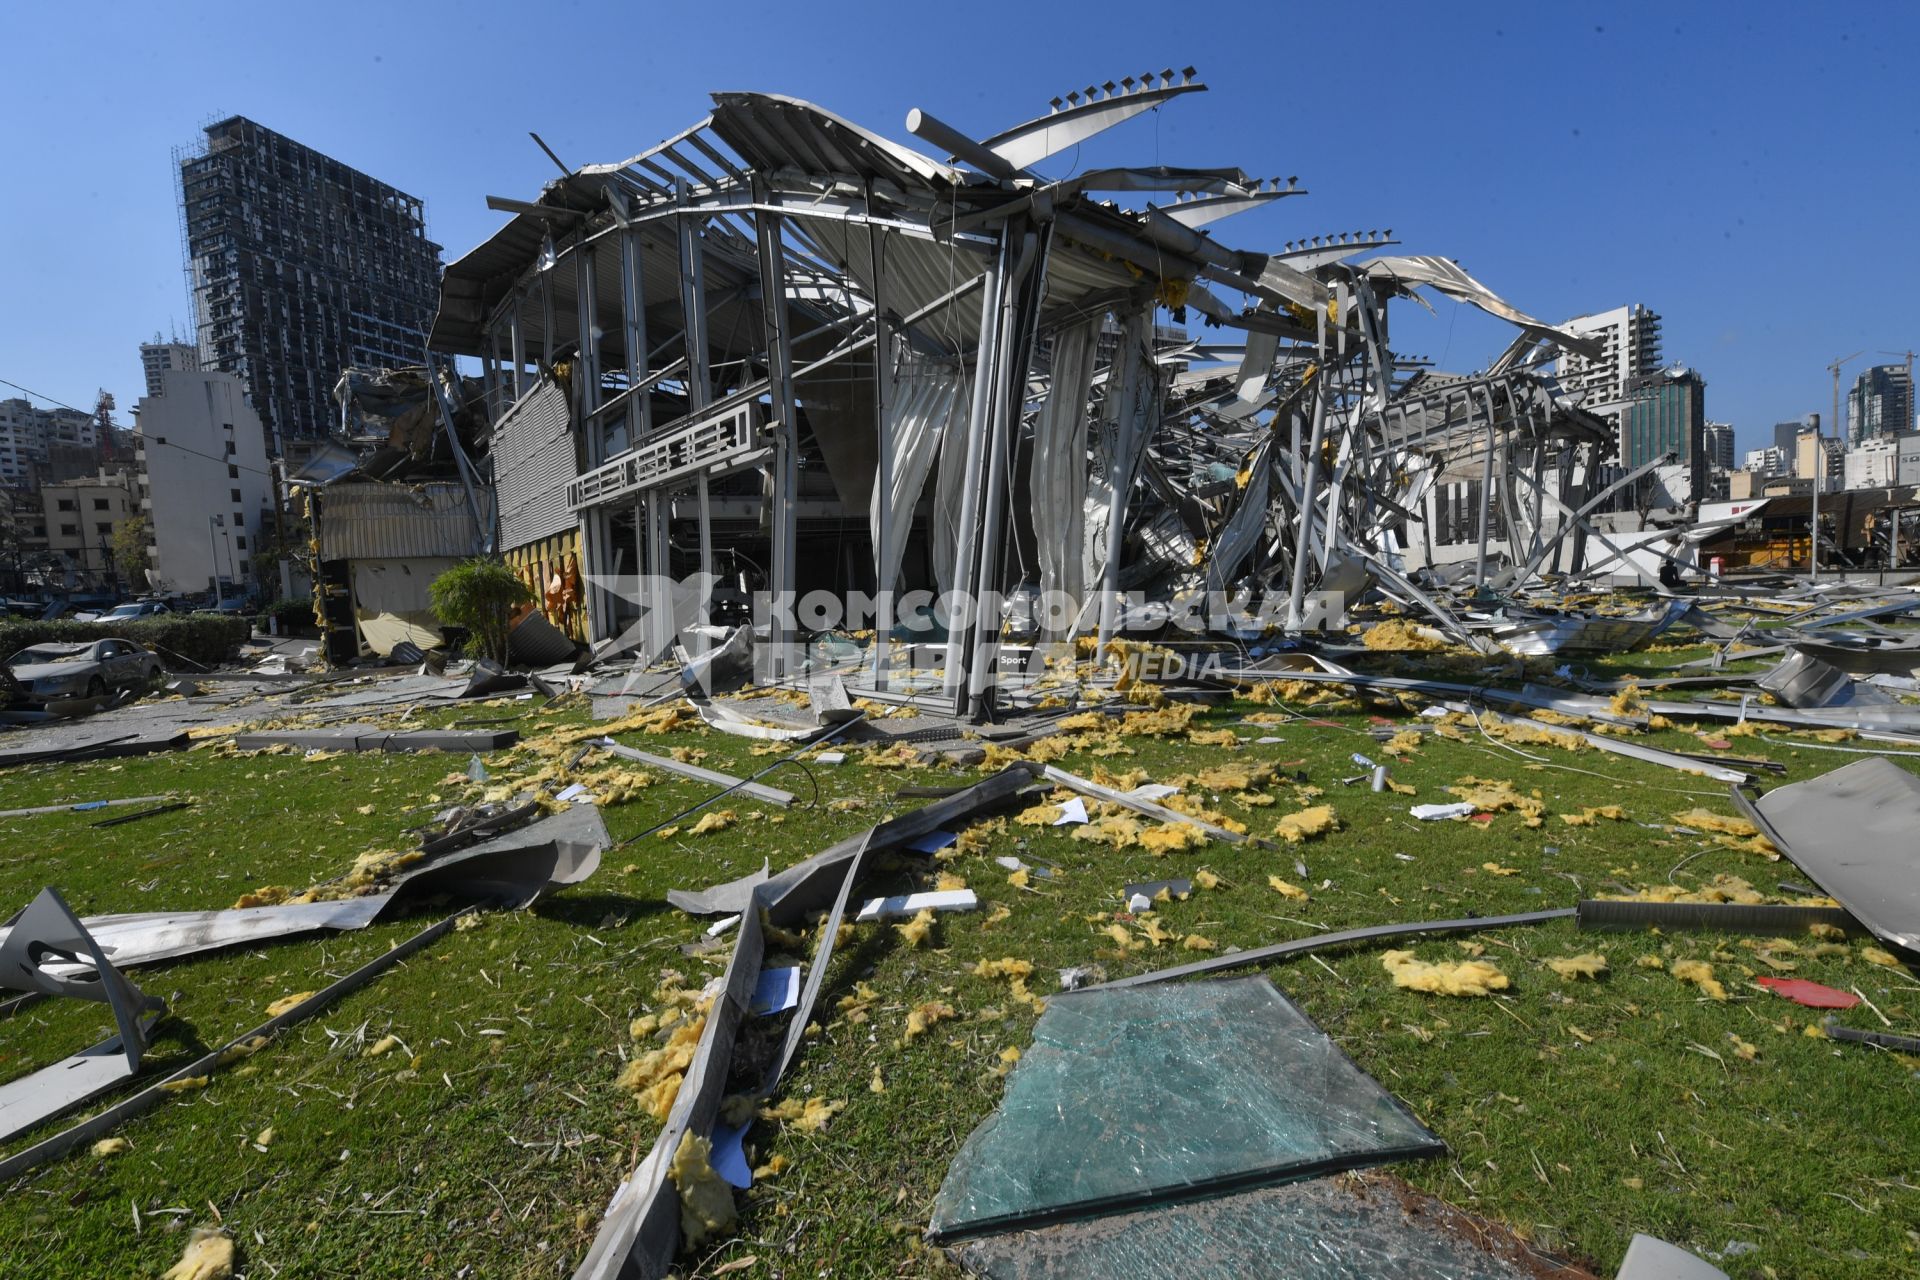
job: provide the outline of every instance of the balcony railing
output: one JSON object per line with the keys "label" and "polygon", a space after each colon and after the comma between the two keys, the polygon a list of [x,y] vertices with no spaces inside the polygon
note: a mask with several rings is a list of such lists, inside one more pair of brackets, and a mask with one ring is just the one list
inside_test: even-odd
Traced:
{"label": "balcony railing", "polygon": [[760,429],[764,408],[755,401],[740,401],[714,416],[659,430],[622,455],[571,482],[568,501],[575,510],[601,505],[698,474],[718,476],[756,464],[771,448]]}

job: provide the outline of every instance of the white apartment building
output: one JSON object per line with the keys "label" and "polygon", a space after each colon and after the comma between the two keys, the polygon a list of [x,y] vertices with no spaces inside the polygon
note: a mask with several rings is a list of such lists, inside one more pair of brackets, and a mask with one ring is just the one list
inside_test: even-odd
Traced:
{"label": "white apartment building", "polygon": [[1564,327],[1601,342],[1600,354],[1590,357],[1571,352],[1563,353],[1556,368],[1563,390],[1581,395],[1581,407],[1618,425],[1629,385],[1661,370],[1661,317],[1643,305],[1635,304],[1568,320]]}
{"label": "white apartment building", "polygon": [[156,396],[162,393],[161,375],[168,370],[196,371],[200,368],[197,346],[188,343],[163,342],[157,333],[153,342],[140,344],[140,351],[147,395]]}
{"label": "white apartment building", "polygon": [[1791,460],[1787,452],[1779,447],[1771,446],[1748,451],[1744,456],[1742,469],[1757,476],[1778,476],[1788,473]]}
{"label": "white apartment building", "polygon": [[248,404],[242,382],[232,374],[171,369],[161,372],[161,393],[143,397],[137,410],[136,433],[141,508],[153,525],[153,564],[148,573],[155,591],[199,592],[219,583],[244,588],[253,582],[248,560],[259,548],[264,513],[271,510],[273,488],[260,421]]}
{"label": "white apartment building", "polygon": [[0,486],[25,487],[35,483],[37,469],[47,464],[50,448],[62,445],[97,448],[98,434],[94,418],[89,414],[63,408],[41,409],[22,398],[0,401]]}

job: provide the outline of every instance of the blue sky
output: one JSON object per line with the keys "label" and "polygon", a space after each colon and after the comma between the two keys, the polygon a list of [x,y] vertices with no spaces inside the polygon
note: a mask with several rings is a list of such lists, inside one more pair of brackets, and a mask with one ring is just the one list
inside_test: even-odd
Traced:
{"label": "blue sky", "polygon": [[[1523,308],[1550,319],[1641,301],[1665,316],[1665,354],[1705,373],[1710,418],[1733,421],[1746,449],[1776,420],[1829,409],[1828,360],[1864,349],[1847,374],[1920,342],[1920,279],[1913,224],[1920,199],[1920,4],[1293,4],[956,4],[501,4],[463,4],[6,5],[0,21],[9,70],[0,80],[0,167],[8,176],[0,206],[0,377],[85,407],[103,385],[129,410],[141,390],[136,344],[188,319],[170,155],[212,118],[242,113],[425,199],[432,236],[455,258],[504,219],[483,206],[488,193],[527,198],[555,172],[526,136],[534,129],[571,165],[624,158],[697,120],[712,90],[757,89],[803,96],[897,139],[913,106],[982,135],[1037,113],[1067,89],[1190,63],[1209,86],[1056,161],[1054,172],[1095,163],[1235,164],[1256,175],[1297,175],[1312,194],[1216,225],[1222,241],[1258,249],[1308,235],[1391,227],[1407,252],[1448,255]],[[1396,318],[1396,346],[1460,370],[1484,365],[1508,340],[1505,326],[1439,299],[1432,319],[1408,304]]]}

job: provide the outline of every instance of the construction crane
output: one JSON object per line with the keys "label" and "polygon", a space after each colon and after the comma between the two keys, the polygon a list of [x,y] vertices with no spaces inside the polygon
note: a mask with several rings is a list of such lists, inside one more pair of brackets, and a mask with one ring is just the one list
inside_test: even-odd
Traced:
{"label": "construction crane", "polygon": [[113,394],[102,387],[98,390],[94,414],[96,427],[97,447],[102,464],[110,463],[116,459],[116,429],[112,417],[116,404]]}

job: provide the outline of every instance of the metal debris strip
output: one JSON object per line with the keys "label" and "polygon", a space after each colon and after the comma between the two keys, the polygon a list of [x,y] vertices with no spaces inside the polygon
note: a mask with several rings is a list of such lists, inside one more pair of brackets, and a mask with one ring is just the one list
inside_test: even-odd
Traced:
{"label": "metal debris strip", "polygon": [[1883,758],[1869,757],[1809,780],[1775,788],[1756,799],[1734,788],[1732,800],[1788,859],[1878,937],[1910,951],[1920,949],[1920,847],[1914,836],[1920,829],[1920,778]]}
{"label": "metal debris strip", "polygon": [[847,864],[866,850],[888,852],[939,829],[952,827],[999,808],[1013,806],[1020,794],[1033,784],[1033,775],[1018,764],[960,792],[891,819],[769,877],[763,872],[700,890],[668,890],[667,901],[681,910],[696,916],[732,915],[746,911],[749,899],[764,882],[769,888],[773,923],[786,925],[829,903]]}
{"label": "metal debris strip", "polygon": [[1791,708],[1826,708],[1863,705],[1890,706],[1895,701],[1875,686],[1854,680],[1848,673],[1802,649],[1789,647],[1787,657],[1756,680],[1757,687],[1773,695],[1778,704]]}
{"label": "metal debris strip", "polygon": [[1822,1021],[1822,1030],[1833,1039],[1865,1044],[1911,1054],[1920,1053],[1920,1036],[1902,1035],[1843,1026],[1830,1014]]}
{"label": "metal debris strip", "polygon": [[[592,806],[577,806],[533,825],[408,871],[387,892],[335,901],[199,912],[122,914],[78,921],[49,887],[0,937],[0,985],[29,992],[107,1001],[114,1011],[120,1034],[87,1051],[0,1087],[0,1141],[26,1130],[128,1080],[138,1071],[150,1018],[156,1016],[161,1002],[143,995],[105,956],[110,952],[124,968],[307,932],[361,929],[400,904],[451,898],[462,901],[462,914],[478,905],[524,908],[549,888],[577,883],[591,876],[609,839],[599,813]],[[94,1135],[85,1124],[0,1164],[0,1179],[53,1156]],[[299,1006],[291,1020],[306,1016],[380,972],[385,965],[378,960]],[[104,1113],[116,1122],[150,1106],[153,1088]],[[407,952],[451,927],[451,917],[400,947]],[[168,1079],[203,1074],[218,1058],[217,1051]],[[271,1034],[292,1022],[275,1019],[232,1043]]]}
{"label": "metal debris strip", "polygon": [[158,997],[149,997],[108,960],[100,944],[71,911],[58,891],[48,886],[20,914],[0,941],[0,987],[27,993],[74,998],[108,1004],[118,1033],[95,1047],[0,1087],[0,1140],[7,1139],[108,1090],[137,1073],[148,1044],[148,1032],[166,1006]]}
{"label": "metal debris strip", "polygon": [[1476,932],[1502,928],[1528,926],[1577,916],[1573,907],[1507,915],[1380,925],[1323,933],[1263,947],[1215,955],[1199,961],[1122,978],[1083,989],[1090,991],[1140,986],[1264,965],[1275,961],[1338,947],[1365,944],[1390,938]]}
{"label": "metal debris strip", "polygon": [[103,828],[119,826],[187,809],[193,807],[195,801],[188,799],[162,804],[143,810],[89,823],[92,828]]}
{"label": "metal debris strip", "polygon": [[519,733],[514,730],[430,730],[396,731],[369,725],[359,725],[319,730],[279,730],[238,734],[233,741],[238,750],[254,750],[280,745],[306,750],[387,753],[427,751],[472,752],[500,750],[519,742]]}
{"label": "metal debris strip", "polygon": [[86,813],[105,808],[162,802],[171,798],[166,795],[149,795],[142,796],[51,805],[5,810],[0,810],[0,818],[12,818],[57,813]]}
{"label": "metal debris strip", "polygon": [[168,1085],[214,1072],[226,1056],[238,1048],[273,1039],[285,1029],[325,1009],[339,999],[365,985],[453,929],[463,911],[443,919],[379,955],[298,1004],[181,1067],[155,1083],[73,1127],[0,1160],[0,1181],[12,1179],[113,1131],[116,1127],[154,1108],[170,1096]]}
{"label": "metal debris strip", "polygon": [[1170,986],[1093,988],[1052,996],[1034,1029],[1033,1042],[1014,1065],[999,1105],[960,1148],[935,1199],[929,1235],[935,1242],[1170,1203],[1386,1162],[1445,1155],[1445,1145],[1262,975]]}
{"label": "metal debris strip", "polygon": [[1032,782],[1027,771],[1014,767],[936,803],[877,826],[771,878],[763,872],[695,895],[673,890],[668,899],[693,914],[723,914],[720,903],[737,902],[738,932],[723,980],[671,1111],[648,1155],[615,1192],[587,1254],[574,1272],[575,1280],[652,1280],[669,1274],[679,1243],[679,1200],[666,1169],[686,1132],[710,1136],[731,1068],[734,1044],[751,1007],[765,952],[765,923],[791,925],[821,904],[829,907],[800,997],[778,1056],[758,1084],[757,1094],[770,1096],[795,1056],[821,989],[847,904],[870,858],[940,827],[967,820],[1006,805]]}
{"label": "metal debris strip", "polygon": [[1042,774],[1044,778],[1087,796],[1123,807],[1165,823],[1190,825],[1205,833],[1211,839],[1229,843],[1251,843],[1259,847],[1273,847],[1271,842],[1258,838],[1249,838],[1201,818],[1168,808],[1125,791],[1107,787],[1049,765],[1044,765]]}
{"label": "metal debris strip", "polygon": [[1803,932],[1812,925],[1828,926],[1856,934],[1867,932],[1857,919],[1843,908],[1797,905],[1694,902],[1657,902],[1614,899],[1582,899],[1575,908],[1581,930],[1699,929],[1783,937]]}
{"label": "metal debris strip", "polygon": [[1657,1238],[1635,1233],[1614,1280],[1728,1280],[1726,1273],[1691,1254]]}
{"label": "metal debris strip", "polygon": [[782,808],[790,806],[796,800],[793,793],[688,763],[625,746],[609,738],[595,740],[592,744],[609,753],[689,778],[721,785]]}
{"label": "metal debris strip", "polygon": [[[592,874],[609,839],[598,811],[591,806],[575,806],[516,832],[500,835],[454,856],[429,855],[430,861],[403,870],[383,893],[349,895],[338,900],[204,911],[106,914],[75,921],[103,955],[111,955],[122,969],[305,933],[356,930],[410,905],[445,895],[471,905],[522,907],[546,890],[582,882]],[[40,960],[39,973],[58,981],[80,983],[82,990],[100,990],[93,953],[70,948]],[[0,928],[0,954],[37,945],[33,933],[14,940],[16,926]]]}
{"label": "metal debris strip", "polygon": [[161,752],[187,750],[191,743],[187,732],[164,729],[147,732],[116,733],[108,729],[97,733],[85,735],[80,741],[56,746],[29,745],[0,749],[0,767],[59,762],[74,762],[135,757]]}

